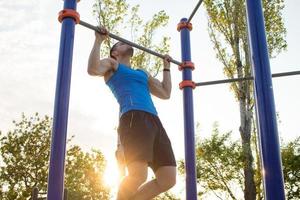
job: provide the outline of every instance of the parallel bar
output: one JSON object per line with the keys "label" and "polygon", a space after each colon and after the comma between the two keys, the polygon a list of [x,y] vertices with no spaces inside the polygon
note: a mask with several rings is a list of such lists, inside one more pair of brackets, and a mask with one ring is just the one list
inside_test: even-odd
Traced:
{"label": "parallel bar", "polygon": [[[196,175],[195,152],[195,140],[194,121],[193,98],[193,87],[183,87],[184,121],[184,127],[185,149],[185,160],[186,182],[186,200],[197,200],[197,186]],[[181,40],[181,44],[182,62],[191,61],[190,38],[190,32],[188,28],[184,28],[180,30]],[[183,81],[192,81],[192,68],[184,68],[182,71],[182,77]],[[187,18],[183,18],[180,22],[186,22]]]}
{"label": "parallel bar", "polygon": [[187,23],[191,23],[190,22],[194,16],[201,4],[202,4],[203,0],[199,0],[198,4],[196,6],[192,12],[190,16],[187,21]]}
{"label": "parallel bar", "polygon": [[[66,146],[67,128],[68,120],[69,102],[71,79],[72,64],[73,52],[73,48],[75,29],[75,23],[74,19],[68,17],[63,19],[62,24],[60,43],[59,57],[58,66],[56,88],[55,101],[53,121],[52,134],[51,148],[50,161],[48,181],[47,200],[63,200],[64,186],[64,176],[65,162]],[[64,9],[71,9],[76,10],[77,3],[76,0],[64,0]]]}
{"label": "parallel bar", "polygon": [[290,72],[285,72],[273,74],[272,73],[272,77],[277,78],[278,77],[289,76],[296,75],[300,75],[300,71],[292,71]]}
{"label": "parallel bar", "polygon": [[255,79],[254,80],[255,92],[256,114],[258,121],[258,130],[260,142],[260,150],[263,170],[263,174],[265,197],[266,200],[285,200],[285,195],[280,148],[277,124],[275,105],[272,82],[268,50],[265,29],[262,5],[261,0],[246,0],[247,12],[247,19],[251,62],[253,69]]}
{"label": "parallel bar", "polygon": [[[165,56],[161,54],[149,49],[139,45],[130,41],[120,37],[111,33],[108,33],[109,37],[110,37],[117,40],[125,43],[131,46],[141,50],[158,57],[164,59]],[[100,33],[99,28],[90,24],[87,23],[81,20],[79,24],[87,28],[91,29]],[[180,66],[181,62],[172,59],[169,61],[175,64]]]}
{"label": "parallel bar", "polygon": [[248,80],[253,80],[253,77],[246,77],[244,78],[238,78],[228,79],[218,80],[212,81],[202,82],[196,83],[196,86],[202,86],[213,85],[220,84],[229,83]]}
{"label": "parallel bar", "polygon": [[[254,79],[251,75],[251,77],[238,78],[228,79],[219,80],[203,82],[196,83],[196,86],[202,86],[213,85],[227,83],[237,82],[240,81],[252,80]],[[275,78],[287,76],[298,75],[300,75],[300,71],[292,71],[290,72],[285,72],[272,74],[272,77]]]}

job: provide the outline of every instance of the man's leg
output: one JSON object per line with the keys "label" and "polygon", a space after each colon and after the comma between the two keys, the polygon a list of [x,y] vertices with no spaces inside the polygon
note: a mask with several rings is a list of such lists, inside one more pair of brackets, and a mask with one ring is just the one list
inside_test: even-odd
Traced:
{"label": "man's leg", "polygon": [[145,182],[147,178],[148,166],[147,162],[137,161],[131,163],[127,166],[128,172],[128,176],[125,177],[120,185],[119,189],[118,194],[117,200],[131,200],[136,192],[137,192],[138,188]]}
{"label": "man's leg", "polygon": [[156,179],[153,180],[145,184],[139,188],[135,196],[134,200],[147,200],[151,199],[164,192],[168,190],[174,186],[176,182],[176,167],[174,166],[163,166],[159,168],[158,168],[156,172],[155,173]]}

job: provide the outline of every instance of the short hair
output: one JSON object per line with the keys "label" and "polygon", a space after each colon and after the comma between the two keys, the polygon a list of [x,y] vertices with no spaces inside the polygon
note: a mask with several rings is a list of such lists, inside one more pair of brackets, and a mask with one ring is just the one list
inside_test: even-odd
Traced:
{"label": "short hair", "polygon": [[110,52],[110,57],[116,60],[117,60],[112,54],[112,53],[120,42],[119,40],[118,42],[117,42],[111,47]]}

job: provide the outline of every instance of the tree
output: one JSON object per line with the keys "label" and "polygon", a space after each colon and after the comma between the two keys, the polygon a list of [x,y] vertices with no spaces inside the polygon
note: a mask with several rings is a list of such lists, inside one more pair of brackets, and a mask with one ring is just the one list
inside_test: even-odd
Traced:
{"label": "tree", "polygon": [[[130,35],[132,41],[138,44],[151,49],[162,54],[167,54],[169,51],[169,37],[163,36],[160,42],[154,42],[155,37],[155,31],[160,28],[166,26],[169,18],[165,12],[166,11],[160,11],[153,16],[151,20],[144,22],[142,18],[138,15],[139,11],[139,5],[131,6],[124,0],[95,0],[94,8],[93,12],[97,20],[99,25],[103,25],[111,32],[119,36],[121,32],[118,30],[127,30],[127,35]],[[162,64],[162,59],[155,57],[153,57],[149,54],[139,50],[135,50],[137,51],[132,59],[132,66],[136,68],[140,68],[147,69],[155,77],[161,68]],[[112,40],[110,39],[106,41],[101,49],[101,53],[103,56],[107,56],[112,45]]]}
{"label": "tree", "polygon": [[299,137],[294,140],[283,146],[282,151],[283,172],[285,183],[285,187],[286,195],[287,199],[292,200],[299,200],[300,194],[300,137]]}
{"label": "tree", "polygon": [[[251,141],[254,147],[253,146],[252,150],[254,153],[254,158],[256,166],[254,178],[255,178],[256,190],[256,196],[257,200],[262,200],[263,198],[263,188],[262,179],[262,175],[261,170],[262,172],[261,159],[260,157],[261,155],[259,151],[259,142],[256,140],[258,139],[256,130],[254,127],[253,131],[253,135]],[[255,127],[254,124],[253,126]]]}
{"label": "tree", "polygon": [[[240,141],[233,141],[231,137],[231,132],[224,133],[220,133],[219,129],[217,124],[214,124],[211,137],[201,140],[197,139],[196,150],[196,160],[197,180],[200,190],[199,195],[204,199],[209,198],[212,194],[220,199],[241,199],[237,196],[243,191],[243,153]],[[285,181],[285,190],[287,199],[294,200],[298,200],[300,195],[300,136],[294,140],[282,145],[281,151],[283,166],[283,173]],[[258,168],[253,171],[257,174],[256,188],[260,188],[261,184],[260,183],[261,177],[258,176],[260,168]],[[180,160],[178,168],[182,175],[184,172],[184,162]],[[258,199],[263,199],[263,193],[262,189],[258,189]],[[254,139],[251,144],[255,145],[256,141]]]}
{"label": "tree", "polygon": [[[225,75],[229,78],[241,78],[251,76],[249,49],[247,34],[245,5],[245,1],[241,0],[205,0],[204,2],[208,15],[208,31],[216,52],[216,56],[223,65]],[[251,81],[231,83],[231,88],[239,104],[240,110],[240,125],[239,129],[242,141],[244,180],[244,198],[247,200],[252,200],[256,199],[256,191],[254,177],[254,167],[253,157],[251,149],[251,138],[252,128],[254,99],[253,94],[253,89]],[[285,50],[287,46],[285,39],[286,32],[281,13],[284,6],[284,0],[264,0],[264,12],[269,52],[270,57],[274,57],[283,50]]]}
{"label": "tree", "polygon": [[[0,169],[0,178],[1,188],[0,199],[15,200],[23,200],[28,199],[34,187],[38,187],[40,192],[46,192],[47,186],[47,179],[49,160],[51,127],[52,121],[50,117],[46,116],[42,118],[37,113],[33,116],[28,118],[23,114],[20,122],[13,121],[15,127],[13,131],[9,131],[6,135],[0,133],[0,151],[3,162]],[[103,172],[105,168],[105,162],[104,157],[100,151],[93,151],[90,153],[85,153],[77,146],[71,146],[67,152],[66,165],[66,187],[69,191],[68,194],[71,199],[108,199],[109,191],[103,184],[102,180]]]}
{"label": "tree", "polygon": [[[212,194],[221,199],[239,199],[238,195],[242,190],[242,184],[243,175],[242,171],[243,167],[242,162],[242,153],[241,146],[238,141],[231,141],[231,132],[220,134],[217,122],[216,124],[215,122],[211,136],[211,137],[204,140],[197,140],[196,149],[196,159],[197,181],[199,185],[200,190],[199,195],[204,198],[207,195]],[[184,163],[181,161],[179,165],[179,171],[184,174]]]}
{"label": "tree", "polygon": [[103,155],[100,151],[94,150],[89,153],[83,153],[79,146],[72,146],[68,151],[67,155],[66,164],[66,172],[65,183],[68,190],[68,198],[74,200],[83,200],[100,199],[102,200],[109,199],[109,187],[105,186],[103,181],[104,173],[106,162]]}
{"label": "tree", "polygon": [[13,131],[9,131],[6,136],[1,134],[0,143],[0,150],[4,165],[1,168],[0,179],[3,185],[7,187],[7,191],[3,191],[4,199],[15,200],[22,200],[30,196],[33,187],[37,187],[45,190],[47,182],[48,163],[49,157],[50,135],[51,129],[50,127],[51,119],[46,116],[41,119],[37,113],[33,116],[28,118],[23,114],[20,122],[13,121],[15,127]]}

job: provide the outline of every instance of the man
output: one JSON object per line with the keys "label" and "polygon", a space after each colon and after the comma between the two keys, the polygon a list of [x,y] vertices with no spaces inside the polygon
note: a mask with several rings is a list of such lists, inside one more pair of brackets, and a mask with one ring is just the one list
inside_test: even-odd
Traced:
{"label": "man", "polygon": [[[152,101],[150,93],[162,99],[169,99],[171,91],[170,62],[170,57],[166,55],[164,61],[163,80],[161,82],[143,70],[137,70],[131,69],[130,59],[133,55],[133,48],[125,43],[119,42],[114,45],[111,49],[109,58],[100,59],[99,55],[101,43],[108,37],[108,33],[106,29],[102,27],[100,29],[101,34],[96,32],[94,45],[89,58],[88,67],[88,73],[93,76],[97,76],[104,77],[105,82],[109,87],[116,98],[120,106],[120,118],[118,130],[121,143],[124,150],[124,154],[126,165],[128,170],[128,174],[121,182],[118,193],[117,200],[149,200],[166,191],[175,185],[176,179],[176,163],[170,141],[157,115],[157,112]],[[150,166],[155,174],[155,179],[145,183],[147,179],[148,166]]]}

